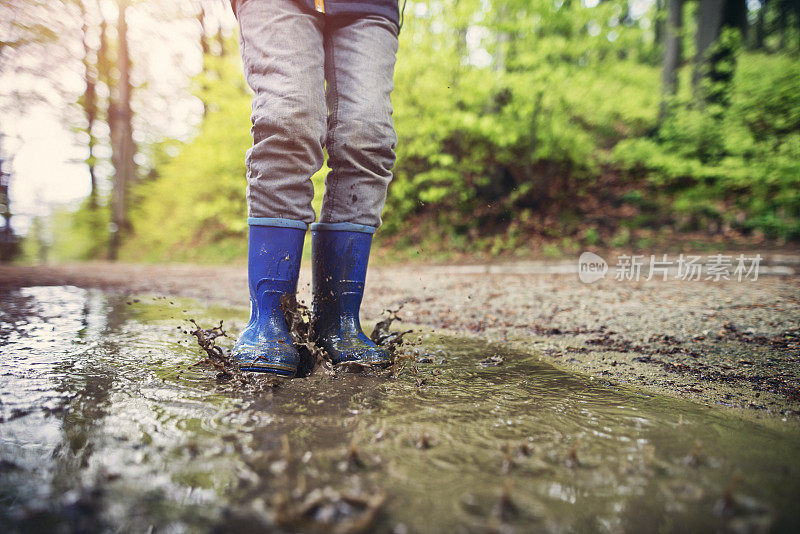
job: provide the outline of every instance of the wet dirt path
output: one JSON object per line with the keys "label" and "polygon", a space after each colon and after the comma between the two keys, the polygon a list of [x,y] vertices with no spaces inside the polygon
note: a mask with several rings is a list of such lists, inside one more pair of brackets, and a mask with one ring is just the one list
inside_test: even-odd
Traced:
{"label": "wet dirt path", "polygon": [[[377,266],[370,269],[362,315],[366,322],[375,322],[383,310],[403,305],[400,315],[405,324],[507,344],[559,367],[584,374],[601,382],[631,385],[709,405],[725,407],[750,417],[763,418],[776,424],[800,423],[800,276],[763,276],[754,282],[719,281],[617,282],[610,278],[590,285],[582,284],[575,274],[546,274],[559,270],[527,265],[475,266],[431,266],[412,264],[408,266]],[[177,265],[128,265],[98,263],[58,266],[26,267],[0,267],[0,288],[33,285],[73,285],[131,292],[186,296],[244,308],[247,299],[246,274],[244,267]],[[309,268],[303,265],[299,299],[309,301]]]}
{"label": "wet dirt path", "polygon": [[0,289],[0,344],[4,364],[0,379],[0,523],[10,532],[96,531],[286,532],[488,532],[704,531],[793,532],[800,526],[796,497],[800,491],[800,435],[797,427],[774,428],[693,403],[608,384],[550,366],[530,352],[475,338],[421,334],[392,377],[318,372],[304,379],[268,381],[255,391],[216,379],[217,369],[195,365],[201,357],[189,318],[209,327],[220,318],[239,323],[246,319],[244,310],[188,299],[53,286]]}

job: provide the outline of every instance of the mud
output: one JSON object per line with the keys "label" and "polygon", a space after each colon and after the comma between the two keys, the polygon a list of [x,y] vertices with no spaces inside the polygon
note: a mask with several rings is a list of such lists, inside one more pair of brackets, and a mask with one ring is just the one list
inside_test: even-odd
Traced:
{"label": "mud", "polygon": [[[792,532],[800,527],[796,498],[800,490],[800,435],[795,427],[773,428],[728,413],[563,371],[546,364],[535,354],[476,339],[417,333],[414,344],[398,346],[399,364],[390,376],[319,371],[259,389],[234,384],[226,372],[225,356],[236,330],[223,337],[224,324],[245,322],[243,309],[204,305],[189,299],[116,294],[70,287],[33,287],[1,292],[0,331],[5,370],[0,375],[0,523],[10,532],[94,531],[395,532],[709,531]],[[218,325],[199,334],[196,325]]]}
{"label": "mud", "polygon": [[[800,425],[800,401],[795,397],[800,383],[800,355],[797,346],[797,329],[800,324],[800,278],[794,273],[800,265],[800,257],[762,252],[765,274],[754,282],[719,281],[617,282],[607,279],[588,286],[579,282],[575,274],[555,274],[561,266],[538,263],[456,266],[437,265],[375,266],[370,269],[361,317],[367,322],[378,322],[383,311],[405,302],[399,316],[408,328],[469,336],[501,343],[541,357],[543,361],[601,382],[627,385],[733,411],[742,416],[777,425]],[[101,288],[124,293],[150,293],[187,296],[242,309],[247,301],[246,268],[184,265],[115,265],[103,263],[42,267],[0,267],[0,286],[17,287],[24,285],[72,285]],[[300,298],[309,301],[308,265],[301,270]],[[239,320],[227,324],[235,330],[244,324]]]}

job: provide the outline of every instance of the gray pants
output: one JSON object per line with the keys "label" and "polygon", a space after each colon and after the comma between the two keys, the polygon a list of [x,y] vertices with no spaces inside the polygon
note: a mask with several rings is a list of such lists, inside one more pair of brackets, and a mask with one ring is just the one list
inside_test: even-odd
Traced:
{"label": "gray pants", "polygon": [[314,193],[311,177],[324,164],[323,148],[327,148],[329,168],[320,219],[324,223],[348,223],[378,227],[395,158],[396,135],[393,127],[390,94],[393,88],[393,74],[398,43],[397,26],[387,19],[372,15],[359,18],[333,18],[305,10],[291,0],[239,0],[237,14],[240,26],[241,50],[246,80],[254,92],[251,115],[253,144],[246,156],[248,213],[250,218],[280,218],[311,223],[316,219],[311,203]]}

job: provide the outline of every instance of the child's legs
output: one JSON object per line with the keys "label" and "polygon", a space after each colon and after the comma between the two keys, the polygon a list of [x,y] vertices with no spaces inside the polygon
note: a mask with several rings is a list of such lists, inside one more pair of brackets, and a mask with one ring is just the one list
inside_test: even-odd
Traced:
{"label": "child's legs", "polygon": [[393,75],[398,42],[396,25],[382,17],[368,16],[356,19],[329,21],[325,33],[325,69],[327,82],[328,128],[326,141],[331,171],[327,177],[320,221],[326,223],[347,222],[377,227],[381,224],[380,215],[385,202],[387,188],[392,176],[397,139],[391,118],[392,110],[390,95],[393,88]]}
{"label": "child's legs", "polygon": [[241,51],[246,79],[254,93],[251,116],[253,145],[246,155],[248,216],[259,218],[286,218],[311,223],[316,218],[311,205],[314,187],[310,178],[322,165],[327,113],[324,90],[324,70],[323,21],[317,15],[303,10],[294,2],[283,0],[249,0],[239,3],[238,12],[241,36]]}

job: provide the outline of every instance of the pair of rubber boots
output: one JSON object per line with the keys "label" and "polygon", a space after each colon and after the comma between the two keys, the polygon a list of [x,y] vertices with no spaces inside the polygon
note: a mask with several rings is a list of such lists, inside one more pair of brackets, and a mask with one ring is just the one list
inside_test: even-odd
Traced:
{"label": "pair of rubber boots", "polygon": [[[349,223],[312,223],[312,292],[313,341],[325,350],[333,363],[352,361],[378,365],[392,363],[387,351],[375,345],[363,332],[360,325],[359,315],[374,227]],[[296,375],[300,357],[294,345],[281,308],[281,300],[284,295],[295,295],[306,228],[305,223],[286,219],[258,219],[258,224],[250,224],[248,271],[251,307],[250,320],[234,346],[233,355],[242,370],[273,373],[289,377]]]}

